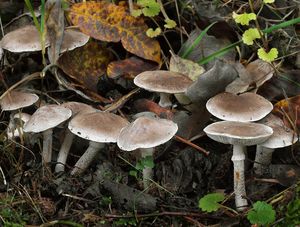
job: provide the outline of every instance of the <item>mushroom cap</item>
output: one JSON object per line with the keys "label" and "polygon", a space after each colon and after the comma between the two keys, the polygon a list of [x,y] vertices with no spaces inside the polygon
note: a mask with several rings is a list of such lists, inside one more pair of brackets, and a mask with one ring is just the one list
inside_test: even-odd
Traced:
{"label": "mushroom cap", "polygon": [[145,117],[140,117],[126,127],[121,130],[119,137],[117,141],[118,146],[123,150],[130,151],[140,148],[150,148],[155,147],[168,141],[174,136],[178,129],[177,124],[172,121],[164,119],[157,119]]}
{"label": "mushroom cap", "polygon": [[[31,25],[28,25],[8,33],[2,38],[1,43],[0,43],[2,48],[7,50],[11,52],[24,52],[41,51],[42,47],[41,48],[41,43],[39,33],[35,26]],[[47,38],[46,41],[46,47],[49,46],[49,42]]]}
{"label": "mushroom cap", "polygon": [[71,110],[73,116],[79,113],[79,112],[81,113],[96,112],[97,110],[91,106],[84,103],[77,102],[71,101],[72,102],[67,102],[60,105],[64,107],[65,107]]}
{"label": "mushroom cap", "polygon": [[137,86],[149,91],[155,92],[170,93],[168,94],[182,93],[186,92],[187,88],[194,82],[191,79],[184,75],[179,73],[168,71],[161,70],[158,70],[154,71],[146,71],[142,73],[141,73],[134,78],[134,82]]}
{"label": "mushroom cap", "polygon": [[60,52],[63,53],[63,52],[72,50],[78,47],[80,47],[86,44],[88,41],[90,37],[87,35],[77,30],[71,29],[67,29],[64,31],[64,35],[62,43]]}
{"label": "mushroom cap", "polygon": [[38,101],[39,97],[35,94],[22,92],[20,91],[11,91],[5,95],[0,101],[0,103],[2,110],[6,111],[10,111],[15,110],[26,107],[32,105],[36,102]]}
{"label": "mushroom cap", "polygon": [[240,145],[247,146],[256,145],[261,143],[265,141],[272,135],[273,131],[271,127],[262,124],[254,123],[241,122],[227,121],[218,122],[208,125],[204,130],[207,136],[216,141],[226,144]]}
{"label": "mushroom cap", "polygon": [[46,105],[41,107],[34,112],[29,121],[25,123],[24,128],[24,132],[32,132],[36,133],[40,132],[56,127],[56,126],[70,118],[72,114],[71,110],[65,107],[58,105],[53,105],[55,104],[51,105]]}
{"label": "mushroom cap", "polygon": [[257,121],[261,119],[271,112],[273,108],[272,103],[267,100],[263,97],[259,95],[253,93],[247,92],[240,95],[225,92],[217,95],[209,99],[206,104],[206,107],[209,112],[216,117],[223,120],[230,121],[248,122]]}
{"label": "mushroom cap", "polygon": [[278,117],[272,114],[269,114],[268,116],[263,119],[259,121],[259,123],[264,124],[272,128],[273,130],[273,135],[267,140],[261,144],[259,144],[259,145],[264,147],[273,149],[278,148],[289,146],[297,142],[298,138],[295,132],[291,129],[285,126],[283,121]]}
{"label": "mushroom cap", "polygon": [[123,127],[127,126],[129,122],[125,119],[117,115],[107,112],[96,112],[90,113],[82,114],[75,116],[69,123],[68,127],[70,131],[78,136],[91,141],[102,143],[116,142],[120,132]]}

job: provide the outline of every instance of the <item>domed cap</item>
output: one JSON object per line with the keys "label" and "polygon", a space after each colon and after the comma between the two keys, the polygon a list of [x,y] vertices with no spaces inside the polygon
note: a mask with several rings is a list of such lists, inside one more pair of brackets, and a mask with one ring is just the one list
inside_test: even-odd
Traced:
{"label": "domed cap", "polygon": [[96,112],[97,110],[91,106],[84,103],[76,102],[70,101],[72,102],[67,102],[60,105],[64,107],[65,107],[71,110],[73,116],[80,112],[81,113]]}
{"label": "domed cap", "polygon": [[[2,48],[7,50],[11,52],[24,52],[41,51],[42,47],[41,48],[41,43],[39,33],[35,26],[31,25],[29,25],[15,30],[6,34],[2,39],[0,43]],[[46,41],[46,47],[49,46],[49,42],[47,38]]]}
{"label": "domed cap", "polygon": [[209,99],[206,105],[207,110],[213,115],[218,118],[223,120],[230,121],[248,122],[257,121],[261,119],[271,112],[273,108],[272,103],[267,100],[263,97],[259,95],[252,93],[247,92],[240,95],[225,92],[217,95]]}
{"label": "domed cap", "polygon": [[222,121],[218,122],[208,125],[204,130],[207,136],[216,141],[221,143],[228,144],[248,146],[255,145],[259,144],[265,141],[272,135],[273,131],[271,127],[262,124],[254,123],[237,122],[229,121]]}
{"label": "domed cap", "polygon": [[67,29],[64,31],[64,35],[62,43],[60,52],[63,53],[63,52],[72,50],[78,47],[80,47],[86,44],[88,41],[90,37],[87,35],[79,31],[72,29]]}
{"label": "domed cap", "polygon": [[145,117],[140,117],[126,127],[122,129],[117,142],[118,146],[123,150],[129,151],[134,150],[140,148],[150,148],[155,147],[168,141],[174,136],[178,129],[177,124],[169,120],[163,119],[157,119]]}
{"label": "domed cap", "polygon": [[36,102],[38,101],[39,97],[35,94],[22,92],[20,91],[11,91],[5,95],[0,101],[0,103],[2,110],[6,111],[10,111],[15,110],[26,107],[32,105]]}
{"label": "domed cap", "polygon": [[280,148],[292,145],[298,141],[298,138],[295,132],[291,129],[285,126],[283,121],[278,117],[272,114],[269,114],[269,115],[260,121],[258,122],[260,123],[268,126],[272,128],[274,133],[273,134],[270,138],[263,143],[258,145],[268,148],[277,149],[275,148]]}
{"label": "domed cap", "polygon": [[56,127],[56,126],[70,118],[72,114],[71,110],[65,107],[58,105],[47,105],[40,107],[31,117],[29,121],[24,125],[24,132],[32,132],[36,133],[40,132]]}
{"label": "domed cap", "polygon": [[107,112],[96,112],[94,113],[81,114],[74,117],[69,123],[68,127],[70,131],[78,136],[91,141],[103,143],[116,142],[120,132],[123,127],[127,126],[129,122],[125,119],[117,115]]}
{"label": "domed cap", "polygon": [[180,93],[184,93],[187,89],[193,82],[191,79],[184,75],[179,73],[168,71],[161,70],[157,70],[155,71],[146,71],[142,73],[141,73],[134,78],[134,82],[137,86],[149,91],[166,93],[173,94]]}

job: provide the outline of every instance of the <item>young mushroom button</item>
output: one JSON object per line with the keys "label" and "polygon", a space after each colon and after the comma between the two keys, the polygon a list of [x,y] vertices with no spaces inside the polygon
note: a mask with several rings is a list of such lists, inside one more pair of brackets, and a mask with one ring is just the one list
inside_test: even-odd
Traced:
{"label": "young mushroom button", "polygon": [[31,117],[29,121],[25,123],[24,128],[24,132],[32,132],[36,133],[43,132],[43,144],[42,157],[43,163],[47,163],[51,162],[52,152],[52,138],[53,128],[57,126],[71,117],[72,113],[70,109],[57,105],[46,105],[39,108]]}
{"label": "young mushroom button", "polygon": [[251,122],[260,120],[272,111],[273,107],[272,103],[267,100],[263,97],[259,95],[252,93],[247,92],[240,95],[225,92],[217,95],[209,99],[206,104],[207,109],[211,114],[220,119],[228,121]]}
{"label": "young mushroom button", "polygon": [[273,151],[277,148],[281,148],[289,146],[297,142],[298,139],[296,133],[291,129],[285,126],[283,121],[278,117],[272,114],[270,114],[263,119],[258,122],[264,124],[272,128],[274,133],[268,140],[261,144],[257,145],[254,167],[255,174],[262,175],[267,173],[268,167],[271,163]]}
{"label": "young mushroom button", "polygon": [[[149,156],[153,156],[154,151],[154,147],[155,147],[168,141],[174,136],[178,129],[177,124],[169,120],[163,119],[157,119],[146,117],[140,117],[126,127],[122,129],[118,138],[117,143],[121,150],[130,151],[140,149],[141,155],[143,157]],[[147,179],[152,179],[153,174],[153,170],[147,167],[143,169],[143,179],[145,189],[149,186],[149,180]]]}
{"label": "young mushroom button", "polygon": [[90,141],[89,146],[85,152],[77,162],[74,168],[71,173],[71,175],[76,175],[80,174],[85,171],[90,164],[99,152],[99,150],[103,148],[106,143],[116,142],[119,135],[121,129],[126,126],[129,122],[125,119],[117,115],[107,112],[97,112],[93,113],[80,114],[74,117],[69,123],[68,127],[71,132],[80,137]]}
{"label": "young mushroom button", "polygon": [[187,88],[194,82],[191,79],[184,75],[179,73],[169,71],[159,70],[154,71],[146,71],[138,75],[134,78],[134,82],[137,86],[149,91],[156,92],[160,92],[160,98],[159,105],[163,107],[168,107],[173,105],[169,99],[169,94],[177,94],[186,92]]}
{"label": "young mushroom button", "polygon": [[246,194],[245,183],[244,169],[245,151],[245,146],[255,145],[259,144],[265,141],[271,136],[273,132],[272,128],[269,127],[262,124],[254,123],[237,122],[227,121],[221,121],[208,125],[204,130],[208,137],[218,142],[226,144],[233,144],[233,154],[232,159],[234,167],[234,183],[235,203],[238,210],[244,210],[248,204],[245,198]]}

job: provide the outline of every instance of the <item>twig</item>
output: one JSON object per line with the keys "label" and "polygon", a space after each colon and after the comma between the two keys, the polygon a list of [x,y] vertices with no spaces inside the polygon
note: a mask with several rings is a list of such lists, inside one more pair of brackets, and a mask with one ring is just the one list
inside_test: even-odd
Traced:
{"label": "twig", "polygon": [[201,152],[205,155],[208,156],[209,154],[209,152],[197,145],[193,143],[188,140],[177,135],[175,135],[175,139],[180,142],[184,143],[192,147]]}

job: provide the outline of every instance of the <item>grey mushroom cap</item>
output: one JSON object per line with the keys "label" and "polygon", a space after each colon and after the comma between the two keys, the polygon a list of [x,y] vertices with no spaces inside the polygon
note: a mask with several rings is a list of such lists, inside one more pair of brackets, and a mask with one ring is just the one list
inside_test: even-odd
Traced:
{"label": "grey mushroom cap", "polygon": [[10,111],[15,110],[26,107],[32,105],[36,102],[38,101],[39,97],[35,94],[18,91],[11,91],[5,95],[0,101],[0,103],[2,110],[6,111]]}
{"label": "grey mushroom cap", "polygon": [[269,115],[260,121],[259,122],[259,123],[264,124],[272,128],[274,133],[273,134],[270,138],[261,144],[258,144],[261,146],[274,149],[289,146],[297,142],[298,138],[295,132],[291,129],[285,126],[283,121],[278,117],[272,114],[269,114]]}
{"label": "grey mushroom cap", "polygon": [[158,70],[154,71],[146,71],[142,73],[141,73],[134,78],[134,82],[137,86],[149,91],[156,92],[166,93],[171,94],[182,93],[186,92],[187,88],[194,82],[191,79],[184,75],[179,73],[168,71],[161,70]]}
{"label": "grey mushroom cap", "polygon": [[[38,31],[35,26],[31,25],[28,25],[8,33],[3,37],[0,43],[2,48],[7,50],[11,52],[26,52],[39,51],[42,49],[41,45],[40,36]],[[45,46],[49,46],[49,42],[47,38]]]}
{"label": "grey mushroom cap", "polygon": [[98,110],[96,109],[91,106],[84,103],[77,102],[73,101],[70,102],[67,102],[60,105],[64,107],[65,107],[71,110],[73,116],[79,113],[84,113],[95,112]]}
{"label": "grey mushroom cap", "polygon": [[61,123],[65,121],[70,118],[72,114],[71,110],[65,107],[58,105],[45,105],[36,110],[36,111],[31,117],[29,121],[25,123],[24,128],[24,132],[33,132],[35,133],[42,132],[55,127]]}
{"label": "grey mushroom cap", "polygon": [[225,92],[217,95],[209,99],[206,105],[207,110],[213,115],[218,118],[224,120],[229,121],[233,121],[248,122],[257,121],[263,118],[272,111],[273,107],[272,103],[267,100],[263,97],[259,95],[253,93],[247,92],[240,95]]}
{"label": "grey mushroom cap", "polygon": [[71,132],[78,136],[83,138],[94,142],[105,143],[116,142],[120,132],[122,128],[128,125],[129,123],[127,120],[117,115],[107,112],[97,112],[93,113],[80,114],[74,117],[69,123],[68,127]]}
{"label": "grey mushroom cap", "polygon": [[63,52],[72,50],[78,47],[80,47],[84,45],[88,42],[90,37],[87,35],[77,30],[73,29],[66,29],[64,32],[64,36],[63,41],[61,47],[61,51],[59,52],[63,53]]}
{"label": "grey mushroom cap", "polygon": [[231,121],[221,121],[208,125],[204,130],[208,137],[218,142],[226,144],[239,145],[247,146],[256,145],[262,143],[272,136],[273,132],[271,127],[262,124],[256,123],[237,122]]}
{"label": "grey mushroom cap", "polygon": [[163,119],[157,119],[145,117],[140,117],[126,127],[122,129],[117,142],[119,148],[123,150],[130,151],[140,148],[152,148],[164,143],[170,140],[174,136],[178,129],[177,124],[169,120]]}

